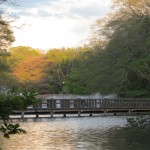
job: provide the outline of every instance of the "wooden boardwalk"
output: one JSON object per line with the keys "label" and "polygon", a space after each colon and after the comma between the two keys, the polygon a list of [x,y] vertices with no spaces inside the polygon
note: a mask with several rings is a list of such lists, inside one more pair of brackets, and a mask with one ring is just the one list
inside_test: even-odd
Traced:
{"label": "wooden boardwalk", "polygon": [[33,106],[29,106],[27,110],[21,111],[14,111],[13,115],[18,115],[20,114],[23,119],[24,117],[24,115],[35,115],[35,117],[39,117],[39,115],[49,115],[49,117],[53,117],[55,113],[56,114],[63,114],[63,115],[65,118],[67,114],[76,114],[80,117],[82,113],[87,113],[91,116],[95,113],[105,113],[103,114],[110,113],[114,113],[115,116],[119,111],[120,113],[124,112],[128,113],[137,112],[150,112],[150,99],[46,99],[48,100],[43,100]]}

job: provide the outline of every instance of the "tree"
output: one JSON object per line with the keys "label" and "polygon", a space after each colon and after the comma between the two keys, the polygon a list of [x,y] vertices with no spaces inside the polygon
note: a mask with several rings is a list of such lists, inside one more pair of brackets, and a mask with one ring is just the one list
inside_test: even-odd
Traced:
{"label": "tree", "polygon": [[[0,87],[1,87],[3,83],[4,85],[4,81],[9,77],[9,74],[8,74],[10,70],[8,69],[10,69],[8,64],[7,59],[9,56],[8,49],[11,45],[12,43],[15,39],[13,35],[13,34],[10,24],[9,26],[9,21],[4,18],[2,13],[1,15],[0,13]],[[4,2],[5,1],[0,1],[0,2]]]}
{"label": "tree", "polygon": [[14,40],[13,32],[12,31],[10,25],[9,27],[9,22],[5,20],[4,20],[2,16],[0,16],[0,49],[1,55],[6,53],[8,49],[8,48]]}
{"label": "tree", "polygon": [[[115,11],[115,18],[111,18],[106,25],[104,31],[108,28],[111,29],[111,32],[108,30],[105,35],[109,35],[109,42],[106,47],[105,52],[106,56],[109,60],[105,59],[110,63],[113,64],[107,69],[111,70],[111,68],[119,73],[117,77],[116,72],[111,72],[112,79],[115,81],[113,75],[115,75],[118,80],[114,83],[118,83],[118,88],[116,88],[122,96],[139,97],[146,95],[149,96],[149,92],[150,78],[150,66],[147,60],[150,58],[150,43],[149,45],[150,39],[149,40],[150,32],[150,15],[148,1],[144,0],[140,1],[122,0],[117,1],[119,5],[115,5],[120,8],[116,13]],[[116,4],[116,0],[114,4]]]}
{"label": "tree", "polygon": [[28,106],[35,103],[37,100],[35,98],[36,93],[32,91],[33,92],[25,92],[27,91],[20,93],[16,93],[7,90],[7,91],[2,92],[1,90],[0,95],[0,118],[2,119],[3,123],[4,124],[0,126],[0,130],[4,135],[4,137],[9,138],[11,134],[16,134],[25,133],[27,132],[19,127],[21,126],[17,123],[18,124],[15,124],[9,122],[10,120],[9,115],[15,110],[23,110],[27,108],[27,106]]}
{"label": "tree", "polygon": [[83,76],[80,76],[78,72],[78,69],[73,69],[70,73],[66,75],[64,80],[65,84],[63,88],[63,92],[65,93],[69,93],[78,95],[81,94],[79,95],[84,95],[89,93],[89,90],[86,83],[84,79],[83,78],[82,80]]}
{"label": "tree", "polygon": [[150,77],[150,66],[149,62],[150,56],[150,22],[149,1],[143,0],[139,1],[127,0],[116,0],[113,4],[114,10],[112,14],[108,14],[106,17],[101,20],[99,20],[93,29],[93,33],[97,33],[93,37],[95,36],[94,40],[90,46],[91,51],[85,54],[87,59],[83,61],[76,71],[80,79],[81,83],[85,83],[91,93],[94,92],[99,92],[103,94],[117,93],[118,94],[125,97],[149,97]]}
{"label": "tree", "polygon": [[27,82],[31,81],[29,82],[35,81],[35,82],[40,80],[40,78],[44,75],[44,71],[49,62],[48,60],[41,56],[37,56],[39,57],[33,57],[27,58],[23,61],[21,62],[14,68],[13,73],[13,74],[18,81],[24,83],[22,82]]}
{"label": "tree", "polygon": [[35,49],[31,47],[25,46],[19,46],[17,47],[13,47],[9,49],[9,51],[11,55],[8,59],[9,65],[12,67],[10,68],[16,67],[16,65],[20,63],[26,59],[29,59],[30,57],[43,56],[42,52],[38,49]]}
{"label": "tree", "polygon": [[[51,88],[51,92],[59,93],[63,93],[63,88],[65,84],[65,76],[71,72],[71,71],[74,67],[76,63],[76,59],[79,55],[79,51],[82,49],[78,48],[78,49],[69,48],[67,49],[55,49],[48,51],[46,55],[48,59],[52,62],[52,64],[47,70],[47,82],[50,84]],[[65,92],[67,92],[68,91],[64,91]]]}
{"label": "tree", "polygon": [[[10,82],[8,87],[6,87],[4,82],[9,80],[8,76],[9,78],[10,69],[8,64],[7,61],[8,55],[9,57],[8,49],[11,45],[14,40],[14,38],[12,30],[10,24],[9,26],[9,21],[4,18],[2,14],[0,14],[0,118],[2,119],[3,123],[0,127],[0,131],[4,133],[4,137],[9,138],[10,133],[11,134],[21,133],[23,132],[24,133],[26,132],[22,129],[21,129],[19,124],[13,124],[8,121],[10,121],[9,116],[13,110],[18,109],[24,109],[29,105],[33,104],[33,102],[35,99],[35,93],[29,92],[22,92],[22,95],[20,95],[20,93],[9,92],[10,88]],[[5,2],[10,2],[7,0],[0,0],[0,4],[4,3]]]}

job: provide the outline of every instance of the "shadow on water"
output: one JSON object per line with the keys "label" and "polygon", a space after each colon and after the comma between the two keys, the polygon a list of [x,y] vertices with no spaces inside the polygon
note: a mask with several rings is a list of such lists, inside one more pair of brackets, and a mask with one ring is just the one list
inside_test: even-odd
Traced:
{"label": "shadow on water", "polygon": [[150,130],[148,129],[137,129],[139,128],[133,129],[129,129],[125,128],[115,129],[115,128],[107,131],[107,137],[105,138],[109,139],[105,142],[103,142],[102,146],[104,149],[111,150],[150,150],[150,140],[149,142],[150,136]]}

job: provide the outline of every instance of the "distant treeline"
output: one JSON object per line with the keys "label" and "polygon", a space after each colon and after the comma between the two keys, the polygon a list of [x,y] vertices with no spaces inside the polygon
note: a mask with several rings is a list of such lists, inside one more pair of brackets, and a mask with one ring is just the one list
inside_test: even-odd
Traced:
{"label": "distant treeline", "polygon": [[98,92],[102,94],[108,94],[115,93],[122,97],[150,97],[150,0],[113,0],[112,7],[112,11],[103,18],[98,20],[92,27],[91,31],[91,35],[88,39],[88,44],[86,44],[82,47],[74,48],[51,49],[45,53],[42,50],[24,46],[10,48],[7,52],[7,48],[14,40],[13,34],[8,22],[1,17],[0,28],[1,26],[0,35],[0,86],[2,89],[7,88],[11,88],[17,90],[29,90],[33,89],[37,90],[40,94],[53,93],[89,94]]}

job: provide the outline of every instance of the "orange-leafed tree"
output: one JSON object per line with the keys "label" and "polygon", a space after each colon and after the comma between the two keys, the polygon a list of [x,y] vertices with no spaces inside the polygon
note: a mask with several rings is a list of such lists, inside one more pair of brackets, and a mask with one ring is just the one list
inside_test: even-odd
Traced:
{"label": "orange-leafed tree", "polygon": [[20,63],[30,57],[43,56],[42,52],[38,49],[35,49],[31,47],[25,46],[17,46],[19,47],[14,47],[10,48],[10,49],[9,51],[11,55],[10,56],[8,59],[8,61],[11,67],[12,68],[16,67],[16,65]]}
{"label": "orange-leafed tree", "polygon": [[17,65],[14,69],[13,74],[18,81],[22,83],[29,82],[38,82],[44,75],[45,70],[48,64],[50,64],[50,61],[41,56],[37,56],[35,57],[31,57],[24,60]]}

